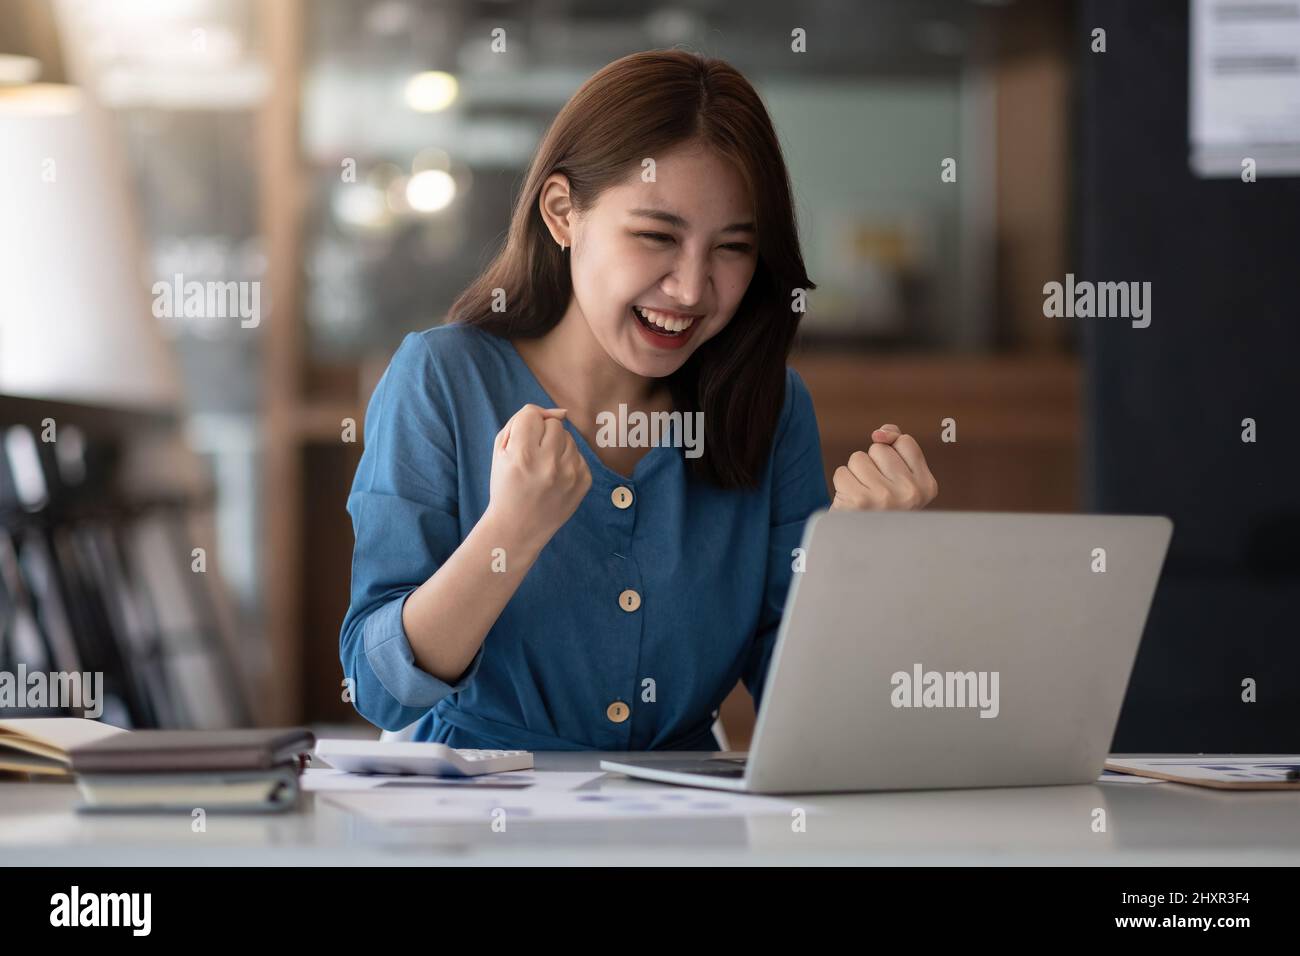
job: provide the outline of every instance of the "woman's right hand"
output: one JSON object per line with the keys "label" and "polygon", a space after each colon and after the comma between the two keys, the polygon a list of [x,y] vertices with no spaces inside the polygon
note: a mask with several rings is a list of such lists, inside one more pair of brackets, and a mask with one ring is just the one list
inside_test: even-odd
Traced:
{"label": "woman's right hand", "polygon": [[564,427],[565,409],[546,409],[534,404],[526,404],[509,419],[495,438],[491,470],[488,512],[500,524],[540,550],[578,508],[592,482],[590,470],[572,437]]}

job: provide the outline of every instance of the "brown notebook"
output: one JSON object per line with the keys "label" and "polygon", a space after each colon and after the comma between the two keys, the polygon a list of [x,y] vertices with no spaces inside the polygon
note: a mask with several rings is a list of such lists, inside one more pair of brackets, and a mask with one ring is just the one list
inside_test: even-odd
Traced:
{"label": "brown notebook", "polygon": [[68,753],[73,749],[91,744],[111,736],[129,734],[126,730],[90,719],[65,717],[61,718],[27,718],[0,720],[0,771],[67,778],[70,774]]}
{"label": "brown notebook", "polygon": [[1116,772],[1223,790],[1300,790],[1300,780],[1287,780],[1290,771],[1300,771],[1300,755],[1195,754],[1137,757],[1115,755],[1105,760],[1105,768]]}
{"label": "brown notebook", "polygon": [[113,736],[69,750],[71,769],[77,774],[135,774],[249,770],[265,770],[297,761],[298,756],[311,750],[316,739],[309,729],[298,727],[209,731],[187,730],[141,730]]}

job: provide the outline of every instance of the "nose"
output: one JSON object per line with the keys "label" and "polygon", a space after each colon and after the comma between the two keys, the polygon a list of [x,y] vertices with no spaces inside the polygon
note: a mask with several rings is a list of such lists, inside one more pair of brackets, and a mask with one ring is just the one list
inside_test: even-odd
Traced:
{"label": "nose", "polygon": [[707,257],[693,256],[684,252],[679,257],[672,272],[664,280],[662,284],[663,291],[682,309],[693,309],[702,301],[706,288],[711,280],[710,263]]}

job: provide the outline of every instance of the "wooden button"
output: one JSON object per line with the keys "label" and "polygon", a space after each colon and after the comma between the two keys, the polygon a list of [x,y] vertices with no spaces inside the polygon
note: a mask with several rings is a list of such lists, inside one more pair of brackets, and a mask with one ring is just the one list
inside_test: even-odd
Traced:
{"label": "wooden button", "polygon": [[621,485],[615,488],[611,494],[611,499],[616,508],[623,509],[629,508],[633,501],[633,495],[630,489]]}
{"label": "wooden button", "polygon": [[640,607],[641,603],[640,595],[634,589],[626,589],[620,593],[619,600],[620,607],[627,612],[634,612]]}
{"label": "wooden button", "polygon": [[630,709],[627,704],[621,701],[615,701],[608,705],[606,713],[609,720],[615,723],[622,723],[630,716]]}

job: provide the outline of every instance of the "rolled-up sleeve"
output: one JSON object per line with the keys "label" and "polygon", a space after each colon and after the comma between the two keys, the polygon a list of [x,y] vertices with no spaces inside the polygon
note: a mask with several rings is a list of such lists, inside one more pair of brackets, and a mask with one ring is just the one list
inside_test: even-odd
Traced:
{"label": "rolled-up sleeve", "polygon": [[798,373],[787,369],[787,399],[778,427],[773,454],[771,513],[766,579],[759,625],[741,676],[754,701],[756,712],[761,706],[761,699],[796,560],[795,549],[799,547],[807,520],[813,512],[830,504],[822,457],[819,432],[811,396]]}
{"label": "rolled-up sleeve", "polygon": [[452,685],[433,676],[417,665],[401,619],[405,599],[437,570],[459,544],[455,439],[445,382],[419,333],[411,333],[405,338],[373,392],[365,415],[363,452],[347,502],[355,537],[349,606],[340,632],[340,657],[356,709],[373,724],[394,731],[415,722],[443,698],[466,687],[481,665],[482,646],[462,676]]}

